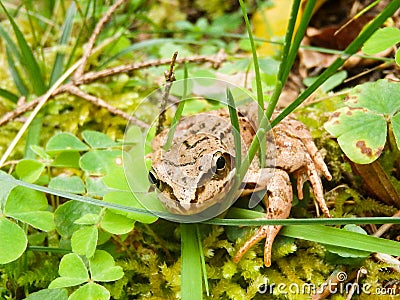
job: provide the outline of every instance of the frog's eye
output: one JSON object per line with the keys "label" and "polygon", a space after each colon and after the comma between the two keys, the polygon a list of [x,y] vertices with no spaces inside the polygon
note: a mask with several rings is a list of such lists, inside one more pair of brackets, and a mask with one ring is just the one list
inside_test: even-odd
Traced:
{"label": "frog's eye", "polygon": [[213,160],[212,171],[218,175],[222,175],[227,166],[226,154],[225,156],[222,152],[218,152],[214,154]]}
{"label": "frog's eye", "polygon": [[160,186],[160,181],[157,177],[154,171],[155,170],[150,170],[148,174],[148,179],[151,184],[156,186],[158,189]]}
{"label": "frog's eye", "polygon": [[216,161],[216,170],[219,171],[224,169],[226,164],[226,161],[224,157],[223,156],[219,156]]}

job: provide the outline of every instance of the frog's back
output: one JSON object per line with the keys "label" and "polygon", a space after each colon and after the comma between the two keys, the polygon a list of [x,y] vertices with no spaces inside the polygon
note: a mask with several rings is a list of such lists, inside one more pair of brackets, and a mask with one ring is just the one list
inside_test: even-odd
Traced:
{"label": "frog's back", "polygon": [[[234,150],[234,141],[232,133],[232,128],[228,109],[222,108],[222,109],[200,113],[182,118],[179,122],[174,134],[173,140],[173,144],[181,145],[184,141],[197,134],[208,134],[218,138],[224,144],[226,148]],[[245,149],[250,144],[255,134],[255,130],[245,115],[239,114],[239,121],[242,140]],[[153,149],[160,149],[165,141],[169,130],[168,128],[153,139]]]}

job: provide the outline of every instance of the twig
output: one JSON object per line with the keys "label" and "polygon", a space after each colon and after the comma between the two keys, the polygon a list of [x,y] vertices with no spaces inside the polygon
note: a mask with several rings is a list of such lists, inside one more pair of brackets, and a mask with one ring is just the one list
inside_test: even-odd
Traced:
{"label": "twig", "polygon": [[365,267],[361,267],[357,272],[357,273],[356,277],[354,281],[351,285],[351,287],[347,295],[346,300],[351,300],[354,294],[354,292],[356,292],[359,286],[359,282],[361,278],[365,277],[367,274],[367,270]]}
{"label": "twig", "polygon": [[125,112],[120,110],[117,108],[108,104],[108,103],[100,98],[94,96],[86,93],[84,92],[76,86],[72,84],[68,84],[70,85],[64,85],[63,88],[64,91],[76,96],[84,99],[98,106],[106,109],[111,113],[115,115],[117,115],[129,121],[134,124],[143,128],[147,128],[150,126],[149,125],[142,121],[131,116]]}
{"label": "twig", "polygon": [[390,268],[399,273],[400,273],[400,261],[390,255],[382,253],[373,253],[374,258],[383,263],[390,265]]}
{"label": "twig", "polygon": [[[96,72],[88,72],[82,75],[82,77],[73,82],[76,87],[78,85],[90,83],[96,80],[110,76],[155,66],[165,65],[171,63],[171,59],[163,59],[161,60],[156,60],[119,66],[112,68]],[[211,56],[194,56],[178,59],[177,59],[175,63],[194,62],[198,63],[209,62],[213,64],[213,67],[217,67],[227,60],[227,55],[221,50],[217,55]],[[39,96],[41,97],[19,106],[12,111],[7,113],[0,118],[0,126],[1,126],[13,120],[24,113],[33,109],[41,100],[43,96]],[[63,93],[63,86],[59,86],[61,87],[52,93],[51,97]],[[81,63],[81,59],[77,63]]]}
{"label": "twig", "polygon": [[[382,224],[379,229],[374,233],[373,232],[373,236],[378,237],[382,236],[383,234],[393,226],[393,224]],[[396,212],[392,217],[397,218],[395,217],[400,217],[400,210]]]}
{"label": "twig", "polygon": [[160,113],[158,119],[158,123],[156,129],[156,135],[160,133],[162,131],[163,127],[166,117],[166,109],[170,92],[170,90],[172,86],[173,81],[175,81],[175,77],[173,69],[177,58],[178,52],[175,52],[171,60],[169,70],[164,73],[164,74],[166,81],[165,89],[164,90],[162,99],[160,105]]}
{"label": "twig", "polygon": [[[161,59],[159,60],[154,60],[146,62],[135,63],[123,65],[95,72],[88,72],[74,82],[77,85],[86,84],[102,78],[124,73],[130,72],[141,69],[158,66],[170,64],[172,59]],[[227,57],[226,53],[221,50],[218,54],[211,56],[203,56],[205,55],[186,57],[187,58],[176,59],[175,63],[180,64],[186,62],[188,63],[192,62],[201,63],[208,62],[212,63],[214,68],[218,68],[222,63],[226,61]]]}
{"label": "twig", "polygon": [[85,67],[86,67],[88,59],[89,58],[91,54],[96,40],[102,29],[106,23],[110,20],[111,16],[118,7],[123,4],[126,0],[117,0],[119,1],[115,2],[103,16],[96,25],[96,26],[88,42],[84,48],[84,51],[80,65],[73,76],[74,81],[75,80],[79,79],[83,75]]}

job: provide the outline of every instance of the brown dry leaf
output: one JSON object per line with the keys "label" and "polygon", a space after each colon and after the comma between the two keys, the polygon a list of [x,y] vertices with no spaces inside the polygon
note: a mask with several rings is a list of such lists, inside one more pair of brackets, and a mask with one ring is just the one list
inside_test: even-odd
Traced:
{"label": "brown dry leaf", "polygon": [[[314,68],[326,68],[330,66],[337,57],[337,55],[328,54],[305,49],[300,47],[299,51],[299,55],[301,66],[305,67],[306,71]],[[308,37],[304,37],[302,44],[305,45],[310,45],[310,41]],[[313,28],[308,28],[307,32],[316,30],[318,29]],[[303,74],[301,75],[305,75],[307,74]]]}
{"label": "brown dry leaf", "polygon": [[315,46],[320,47],[338,50],[343,50],[357,37],[359,33],[362,29],[369,21],[373,19],[373,16],[362,15],[358,18],[354,19],[350,19],[344,26],[340,25],[333,25],[319,29],[315,29],[315,28],[311,31],[307,31],[307,34],[310,41],[310,44]]}
{"label": "brown dry leaf", "polygon": [[400,198],[381,165],[377,160],[372,163],[363,165],[350,162],[352,169],[356,174],[362,178],[363,182],[363,188],[365,188],[369,194],[374,196],[383,202],[389,205],[393,205],[398,208],[400,208]]}

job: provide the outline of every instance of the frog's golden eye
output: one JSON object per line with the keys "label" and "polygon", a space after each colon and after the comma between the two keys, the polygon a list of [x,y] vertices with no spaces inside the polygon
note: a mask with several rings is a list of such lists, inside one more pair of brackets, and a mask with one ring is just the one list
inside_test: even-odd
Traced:
{"label": "frog's golden eye", "polygon": [[160,188],[160,181],[157,177],[154,171],[155,170],[150,170],[148,174],[148,179],[151,184],[154,185],[158,188]]}

